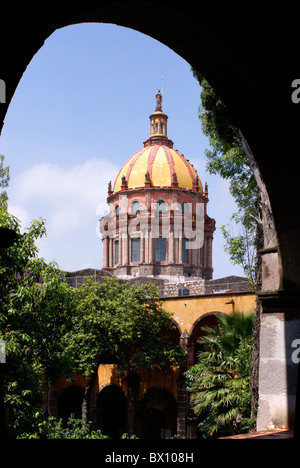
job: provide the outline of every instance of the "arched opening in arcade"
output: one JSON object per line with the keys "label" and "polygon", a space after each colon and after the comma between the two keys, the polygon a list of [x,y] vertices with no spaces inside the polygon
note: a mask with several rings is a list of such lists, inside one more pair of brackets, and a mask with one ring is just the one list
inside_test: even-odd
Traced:
{"label": "arched opening in arcade", "polygon": [[204,350],[203,345],[199,341],[200,338],[207,335],[207,331],[204,330],[203,327],[216,328],[218,325],[218,316],[222,314],[221,312],[211,312],[203,315],[193,324],[190,337],[190,343],[193,347],[193,364],[197,363],[199,353]]}
{"label": "arched opening in arcade", "polygon": [[179,326],[177,322],[173,319],[171,319],[170,322],[170,326],[169,328],[163,327],[161,330],[161,335],[166,337],[172,344],[174,346],[178,346],[180,343],[180,335],[181,335]]}
{"label": "arched opening in arcade", "polygon": [[96,404],[95,419],[94,423],[95,429],[99,429],[106,435],[113,439],[119,439],[127,430],[127,399],[125,394],[121,388],[116,385],[106,385],[99,393],[97,397]]}
{"label": "arched opening in arcade", "polygon": [[144,439],[162,439],[169,438],[176,434],[177,414],[177,406],[175,398],[172,393],[162,388],[157,387],[149,388],[142,399],[140,416],[141,420],[141,437]]}
{"label": "arched opening in arcade", "polygon": [[63,424],[66,425],[72,414],[76,419],[81,419],[82,415],[82,405],[84,392],[84,388],[80,386],[76,385],[71,385],[62,391],[58,399],[58,418],[63,420]]}

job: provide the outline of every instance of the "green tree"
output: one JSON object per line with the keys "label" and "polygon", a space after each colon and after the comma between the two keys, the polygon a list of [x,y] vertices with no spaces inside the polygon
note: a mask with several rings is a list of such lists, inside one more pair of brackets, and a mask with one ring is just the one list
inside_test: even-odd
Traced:
{"label": "green tree", "polygon": [[72,330],[66,337],[66,347],[75,358],[74,369],[85,377],[88,382],[85,392],[82,415],[87,418],[90,393],[95,379],[99,364],[104,363],[113,363],[117,365],[120,375],[127,378],[128,387],[129,428],[130,436],[134,431],[132,420],[138,382],[138,369],[151,369],[179,363],[185,356],[185,352],[181,346],[174,346],[163,331],[172,328],[171,315],[162,309],[157,289],[150,285],[137,286],[124,282],[120,282],[115,278],[107,277],[100,283],[88,280],[81,287],[76,290],[76,312],[72,318]]}
{"label": "green tree", "polygon": [[[2,365],[6,416],[9,437],[15,437],[24,432],[34,432],[43,420],[44,415],[41,409],[42,397],[46,383],[68,373],[71,368],[71,363],[64,351],[61,338],[70,324],[71,311],[73,306],[73,295],[57,265],[53,262],[47,265],[45,261],[38,257],[38,249],[35,241],[46,234],[45,221],[41,219],[32,221],[30,227],[22,233],[19,220],[7,211],[7,197],[1,199],[0,210],[0,227],[12,229],[16,234],[16,240],[12,246],[0,250],[0,339],[4,341],[6,354],[6,363]],[[8,182],[8,172],[5,171],[5,177]]]}
{"label": "green tree", "polygon": [[[41,432],[45,419],[41,408],[43,393],[48,382],[55,381],[61,376],[70,377],[77,371],[88,380],[83,407],[83,417],[87,419],[89,394],[100,363],[114,362],[122,375],[127,377],[129,406],[133,409],[137,388],[137,370],[150,369],[180,362],[186,354],[179,345],[174,347],[168,337],[168,329],[172,327],[170,314],[164,311],[159,300],[157,289],[149,285],[139,287],[120,282],[112,278],[107,278],[101,283],[87,282],[78,289],[69,287],[63,274],[54,261],[48,264],[38,256],[37,240],[46,234],[45,221],[41,218],[33,221],[28,229],[22,232],[19,220],[8,212],[6,195],[0,199],[0,227],[12,229],[16,234],[16,242],[8,248],[0,250],[0,337],[6,344],[6,363],[4,367],[4,388],[7,423],[10,429],[9,436],[14,437]],[[9,168],[3,168],[3,161],[1,157],[0,187],[6,187],[9,179]]]}
{"label": "green tree", "polygon": [[[240,231],[236,235],[230,222],[221,227],[226,242],[225,248],[232,262],[241,265],[252,289],[257,293],[261,291],[262,281],[262,263],[260,250],[270,247],[277,248],[277,239],[275,225],[271,205],[265,184],[250,147],[243,134],[234,120],[227,107],[204,77],[198,71],[193,70],[194,75],[202,87],[199,114],[204,134],[209,137],[210,149],[206,150],[207,162],[207,169],[212,174],[218,174],[230,182],[230,191],[237,205],[237,212],[232,215],[231,222],[235,220]],[[258,402],[259,335],[260,327],[261,304],[257,300],[254,337],[254,348],[252,356],[252,371],[251,376],[252,408],[253,414],[256,410]]]}
{"label": "green tree", "polygon": [[242,222],[239,222],[239,218],[236,213],[230,218],[239,224],[240,226],[238,235],[234,233],[232,225],[229,223],[225,226],[221,226],[221,230],[226,243],[224,246],[225,251],[228,253],[232,263],[241,266],[247,278],[249,288],[254,291],[256,288],[256,270],[255,266],[256,262],[256,235],[254,227],[248,228],[245,227]]}
{"label": "green tree", "polygon": [[198,340],[205,349],[198,353],[198,363],[186,372],[188,388],[191,394],[191,405],[194,411],[201,419],[199,426],[200,430],[207,436],[237,433],[243,430],[244,422],[248,423],[251,414],[250,367],[250,359],[252,348],[254,313],[244,314],[237,311],[230,315],[219,315],[219,323],[217,328],[202,327],[207,334]]}
{"label": "green tree", "polygon": [[231,220],[241,227],[240,233],[235,235],[230,223],[221,227],[226,241],[226,249],[233,263],[238,263],[242,266],[252,288],[257,291],[260,287],[260,263],[256,254],[259,249],[266,247],[276,238],[275,228],[271,206],[266,188],[260,172],[249,146],[242,133],[234,121],[224,102],[218,97],[213,88],[197,70],[192,71],[202,88],[201,95],[201,104],[199,108],[199,116],[204,134],[209,137],[210,148],[205,151],[208,171],[212,174],[217,174],[230,182],[230,191],[237,205],[237,212],[233,214]]}
{"label": "green tree", "polygon": [[46,424],[44,424],[44,432],[43,437],[50,439],[109,439],[109,437],[103,434],[102,434],[101,430],[91,430],[91,424],[84,419],[76,419],[72,414],[67,422],[67,426],[64,425],[62,419],[58,421],[53,417],[49,418]]}
{"label": "green tree", "polygon": [[[9,435],[13,437],[25,431],[36,431],[36,426],[44,418],[41,410],[42,396],[48,381],[54,381],[63,375],[67,375],[72,367],[62,345],[62,338],[70,323],[71,312],[73,305],[72,291],[65,282],[57,266],[53,264],[46,265],[43,260],[31,257],[27,258],[26,271],[23,275],[18,276],[17,271],[9,261],[26,254],[26,248],[25,244],[29,242],[28,236],[34,240],[36,231],[32,226],[25,241],[22,237],[16,245],[5,251],[5,262],[2,262],[1,281],[4,276],[6,281],[1,282],[2,290],[6,285],[6,295],[2,303],[0,320],[1,330],[1,338],[5,341],[6,353],[6,363],[4,367],[4,385],[7,425],[11,429]],[[40,230],[40,224],[36,229]],[[21,262],[25,262],[24,256]]]}
{"label": "green tree", "polygon": [[[10,177],[9,174],[9,168],[8,166],[4,167],[4,156],[0,154],[0,188],[2,189],[6,189],[8,186]],[[2,207],[6,207],[7,205],[7,199],[8,199],[6,190],[3,190],[0,193],[0,206]]]}

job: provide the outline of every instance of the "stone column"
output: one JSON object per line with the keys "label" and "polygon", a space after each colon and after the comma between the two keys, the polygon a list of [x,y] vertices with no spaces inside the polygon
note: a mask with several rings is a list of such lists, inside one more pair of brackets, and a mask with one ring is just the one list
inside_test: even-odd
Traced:
{"label": "stone column", "polygon": [[298,369],[300,358],[300,297],[295,293],[286,291],[260,292],[259,297],[262,307],[260,330],[259,373],[259,392],[257,430],[263,430],[275,427],[286,427],[293,428],[295,420],[297,387]]}
{"label": "stone column", "polygon": [[180,237],[178,239],[178,263],[182,263],[182,235],[180,235]]}
{"label": "stone column", "polygon": [[177,390],[177,432],[181,437],[183,439],[197,439],[197,429],[198,419],[190,408],[189,393],[186,388],[186,382],[183,374],[188,368],[194,364],[194,344],[191,342],[191,338],[185,329],[180,338],[180,345],[184,347],[187,352],[187,358],[186,363],[181,366],[180,371],[180,375],[178,379]]}
{"label": "stone column", "polygon": [[114,240],[113,238],[109,238],[109,260],[108,265],[109,267],[113,267],[113,244]]}
{"label": "stone column", "polygon": [[106,268],[108,266],[107,257],[108,242],[108,238],[106,237],[102,239],[103,255],[103,268]]}
{"label": "stone column", "polygon": [[119,233],[119,264],[122,265],[123,265],[123,242],[122,233]]}
{"label": "stone column", "polygon": [[184,377],[181,375],[178,380],[177,389],[177,433],[180,434],[181,438],[186,440],[187,433],[187,429],[186,425],[188,412],[188,393],[186,389],[186,383]]}
{"label": "stone column", "polygon": [[153,240],[151,235],[151,231],[149,231],[150,236],[149,239],[149,263],[153,263],[154,262],[153,255]]}
{"label": "stone column", "polygon": [[207,237],[208,236],[204,235],[203,253],[203,267],[204,269],[207,268]]}
{"label": "stone column", "polygon": [[144,263],[145,247],[145,238],[144,231],[141,231],[140,234],[140,249],[141,247],[140,256],[140,263]]}
{"label": "stone column", "polygon": [[204,268],[204,243],[203,241],[203,245],[200,250],[200,263],[202,268]]}
{"label": "stone column", "polygon": [[169,263],[174,263],[174,230],[172,225],[171,227],[169,241]]}
{"label": "stone column", "polygon": [[148,264],[149,262],[149,236],[150,232],[149,234],[149,229],[148,229],[144,231],[145,237],[145,263]]}
{"label": "stone column", "polygon": [[48,382],[46,398],[47,398],[47,408],[45,408],[49,415],[58,418],[58,399],[59,395],[57,389],[56,384],[51,384],[53,383]]}
{"label": "stone column", "polygon": [[110,237],[107,237],[106,240],[106,266],[109,267],[110,265],[109,261],[110,249]]}
{"label": "stone column", "polygon": [[139,390],[140,379],[139,375],[133,372],[129,372],[127,378],[127,415],[128,433],[131,437],[131,435],[136,435],[136,413]]}
{"label": "stone column", "polygon": [[262,261],[262,290],[258,295],[258,304],[261,310],[260,317],[259,356],[259,370],[257,430],[263,430],[275,427],[283,427],[294,428],[295,437],[299,437],[300,414],[298,412],[300,408],[300,381],[298,377],[300,358],[300,296],[298,291],[280,288],[280,269],[277,248],[274,246],[260,250]]}
{"label": "stone column", "polygon": [[191,254],[191,258],[190,261],[191,265],[197,265],[197,257],[198,249],[194,247],[190,250]]}
{"label": "stone column", "polygon": [[199,267],[201,264],[201,248],[198,248],[197,251],[197,266]]}
{"label": "stone column", "polygon": [[123,237],[123,264],[125,265],[129,263],[128,246],[128,239],[129,237],[127,233],[125,233]]}
{"label": "stone column", "polygon": [[212,243],[213,237],[212,239],[212,234],[210,234],[207,239],[207,266],[208,268],[212,268]]}

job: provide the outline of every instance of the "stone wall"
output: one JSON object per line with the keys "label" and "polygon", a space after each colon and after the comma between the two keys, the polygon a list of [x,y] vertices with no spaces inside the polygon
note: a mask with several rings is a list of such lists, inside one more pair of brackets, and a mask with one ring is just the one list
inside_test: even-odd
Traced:
{"label": "stone wall", "polygon": [[164,288],[163,295],[166,297],[170,297],[182,295],[204,295],[204,285],[205,281],[202,279],[200,280],[189,281],[183,282],[172,282],[164,284]]}
{"label": "stone wall", "polygon": [[111,276],[109,273],[104,270],[94,269],[90,268],[88,269],[79,270],[72,272],[63,272],[66,274],[66,278],[69,285],[73,287],[78,287],[83,284],[85,283],[87,277],[93,277],[96,281],[100,282],[103,278],[107,276]]}
{"label": "stone wall", "polygon": [[261,293],[259,297],[262,303],[262,308],[260,332],[259,390],[257,431],[278,427],[293,428],[295,424],[298,370],[299,362],[300,327],[299,313],[300,307],[300,300],[297,294],[293,295],[283,291],[276,293]]}
{"label": "stone wall", "polygon": [[[228,291],[233,292],[244,292],[249,291],[246,278],[235,276],[230,276],[214,280],[198,279],[192,279],[190,278],[185,281],[167,281],[162,278],[156,278],[152,276],[143,275],[139,275],[129,279],[119,279],[120,283],[126,281],[132,284],[140,285],[147,284],[152,284],[159,289],[159,294],[161,297],[192,296],[219,293]],[[78,287],[84,283],[87,277],[92,277],[96,281],[102,281],[104,277],[111,276],[113,275],[106,270],[92,269],[85,269],[72,272],[65,272],[66,274],[68,284],[73,287]]]}
{"label": "stone wall", "polygon": [[212,280],[205,280],[205,294],[210,294],[229,291],[236,292],[245,292],[249,291],[249,288],[246,277],[235,276],[231,275],[233,276],[228,276]]}

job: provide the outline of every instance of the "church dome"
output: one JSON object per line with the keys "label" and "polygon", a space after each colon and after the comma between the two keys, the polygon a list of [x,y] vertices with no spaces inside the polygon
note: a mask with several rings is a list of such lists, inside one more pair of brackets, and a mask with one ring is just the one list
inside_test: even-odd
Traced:
{"label": "church dome", "polygon": [[[128,279],[136,276],[158,278],[170,281],[186,281],[186,276],[212,279],[212,243],[215,221],[207,216],[208,190],[207,183],[203,188],[195,168],[179,151],[173,148],[173,142],[167,137],[167,125],[168,117],[161,109],[162,97],[159,91],[156,96],[156,109],[150,116],[150,136],[144,143],[144,147],[132,155],[121,168],[114,183],[109,182],[107,201],[110,207],[109,214],[100,219],[100,229],[103,236],[103,267],[119,278]],[[188,242],[192,238],[192,245]]]}
{"label": "church dome", "polygon": [[178,188],[185,189],[193,189],[196,179],[199,185],[199,190],[202,194],[202,186],[196,171],[192,165],[182,154],[165,144],[151,144],[133,154],[120,170],[113,187],[114,192],[120,191],[122,186],[122,178],[125,177],[127,190],[145,186],[145,176],[147,173],[152,187],[173,187],[177,178]]}
{"label": "church dome", "polygon": [[150,117],[150,138],[144,142],[144,148],[133,154],[121,168],[113,186],[114,193],[124,190],[128,190],[145,187],[190,189],[203,193],[203,189],[198,175],[192,164],[181,154],[177,150],[173,149],[173,142],[167,138],[167,124],[168,116],[161,111],[162,96],[160,90],[156,96],[156,107],[155,111]]}

